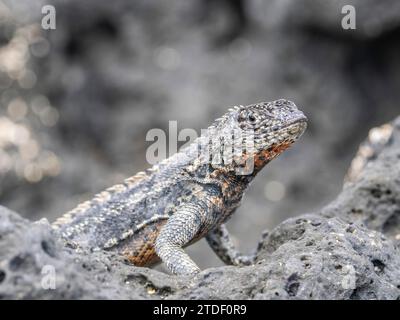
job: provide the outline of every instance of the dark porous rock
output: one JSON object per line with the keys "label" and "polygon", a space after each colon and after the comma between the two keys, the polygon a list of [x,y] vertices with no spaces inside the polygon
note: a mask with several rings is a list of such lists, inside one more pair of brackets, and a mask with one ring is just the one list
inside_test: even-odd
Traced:
{"label": "dark porous rock", "polygon": [[[398,243],[400,242],[400,116],[393,123],[373,130],[371,139],[379,140],[380,131],[384,137],[384,131],[390,130],[390,136],[387,140],[383,148],[379,148],[376,152],[366,150],[364,153],[371,154],[361,170],[355,178],[351,181],[345,184],[343,191],[335,201],[322,210],[322,215],[329,217],[338,216],[348,221],[352,221],[365,224],[368,228],[379,231],[391,238]],[[359,151],[365,150],[368,146],[363,144]]]}
{"label": "dark porous rock", "polygon": [[258,255],[258,260],[267,277],[261,280],[260,291],[256,294],[255,298],[269,299],[273,298],[326,299],[396,299],[400,294],[398,286],[400,282],[400,259],[399,252],[392,242],[380,233],[372,231],[353,223],[344,221],[338,218],[325,218],[315,215],[305,215],[300,217],[287,220],[277,227],[268,237]]}
{"label": "dark porous rock", "polygon": [[[286,220],[268,234],[259,249],[255,265],[244,267],[226,266],[206,269],[194,277],[173,276],[155,270],[130,266],[120,257],[110,252],[101,251],[89,252],[78,252],[63,246],[46,221],[32,223],[5,208],[0,207],[0,297],[7,299],[52,299],[56,298],[71,299],[400,299],[400,253],[398,243],[399,238],[400,192],[400,118],[389,124],[390,135],[379,148],[371,148],[361,165],[351,168],[352,173],[342,192],[335,201],[317,213],[304,215]],[[379,140],[379,131],[371,131],[369,139],[374,143]],[[370,141],[362,146],[372,146]],[[363,154],[359,152],[355,159]]]}
{"label": "dark porous rock", "polygon": [[[31,224],[6,209],[1,209],[0,214],[1,237],[0,296],[6,299],[138,299],[397,299],[400,295],[400,257],[398,251],[392,242],[379,233],[336,218],[325,218],[315,215],[305,215],[301,217],[289,219],[276,228],[267,238],[259,253],[256,265],[239,268],[231,266],[206,269],[194,278],[170,276],[154,270],[127,265],[121,258],[107,252],[75,253],[60,246],[57,240],[45,224]],[[49,266],[54,269],[55,278],[54,289],[45,278],[50,276],[46,271]]]}
{"label": "dark porous rock", "polygon": [[[17,214],[3,207],[0,207],[0,298],[5,299],[88,299],[92,298],[99,299],[131,297],[129,298],[140,298],[140,292],[127,291],[124,287],[119,285],[117,279],[107,278],[104,273],[109,274],[112,264],[104,254],[100,260],[96,255],[90,256],[83,254],[77,254],[62,246],[46,222],[32,223],[22,218]],[[93,268],[96,272],[95,276],[91,275],[87,268]]]}
{"label": "dark porous rock", "polygon": [[326,218],[311,214],[287,220],[275,229],[266,239],[258,255],[257,263],[253,266],[239,268],[230,266],[210,269],[204,271],[198,275],[188,287],[181,290],[170,298],[207,299],[395,299],[400,297],[400,259],[399,252],[390,240],[386,239],[382,234],[342,220],[337,218]]}
{"label": "dark porous rock", "polygon": [[0,299],[159,299],[167,297],[186,284],[185,278],[179,278],[146,268],[140,268],[126,264],[122,258],[111,253],[103,251],[93,252],[77,252],[63,246],[46,221],[33,223],[21,218],[18,214],[0,206]]}

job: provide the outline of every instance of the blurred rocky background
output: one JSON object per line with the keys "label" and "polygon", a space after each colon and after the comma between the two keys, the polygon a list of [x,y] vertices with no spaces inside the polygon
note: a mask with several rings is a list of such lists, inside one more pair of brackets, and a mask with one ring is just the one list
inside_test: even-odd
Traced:
{"label": "blurred rocky background", "polygon": [[[177,120],[179,129],[194,128],[199,132],[227,110],[228,106],[285,98],[293,100],[309,117],[309,128],[301,140],[260,174],[248,191],[243,203],[228,225],[244,251],[251,250],[255,245],[263,229],[272,228],[288,217],[319,209],[339,193],[347,169],[361,142],[370,128],[393,119],[399,113],[400,89],[400,2],[396,0],[349,0],[345,1],[307,0],[191,0],[156,1],[152,0],[79,1],[43,0],[0,0],[0,204],[18,212],[33,221],[45,217],[51,221],[84,200],[91,198],[94,194],[149,166],[146,161],[146,133],[153,128],[168,130],[168,121]],[[202,240],[187,250],[201,267],[222,265]],[[52,4],[56,10],[56,30],[41,29],[42,6]],[[356,8],[356,30],[344,30],[341,25],[343,6],[349,4]]]}

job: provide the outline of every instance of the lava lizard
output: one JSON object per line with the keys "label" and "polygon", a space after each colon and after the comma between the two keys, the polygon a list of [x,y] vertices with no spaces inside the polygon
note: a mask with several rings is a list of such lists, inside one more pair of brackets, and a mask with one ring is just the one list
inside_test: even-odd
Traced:
{"label": "lava lizard", "polygon": [[[236,250],[224,224],[239,205],[245,190],[258,172],[269,162],[285,150],[304,133],[308,120],[292,101],[280,100],[230,108],[228,112],[216,121],[186,148],[146,170],[96,195],[92,200],[84,202],[55,221],[52,226],[69,246],[94,250],[113,250],[122,255],[132,264],[138,266],[150,266],[162,260],[168,269],[174,274],[196,274],[201,270],[184,251],[184,247],[191,244],[204,237],[224,263],[238,265],[248,265],[254,262],[255,256],[243,256]],[[221,150],[225,143],[215,143],[228,140],[234,127],[243,135],[241,142],[253,140],[252,148],[246,148],[243,152],[230,157],[221,156]],[[210,161],[210,155],[219,155],[222,161]],[[248,167],[253,169],[245,171]]]}

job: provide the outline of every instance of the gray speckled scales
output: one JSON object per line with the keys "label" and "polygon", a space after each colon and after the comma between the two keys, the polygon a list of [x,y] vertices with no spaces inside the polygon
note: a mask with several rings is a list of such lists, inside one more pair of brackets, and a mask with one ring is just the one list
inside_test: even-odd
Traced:
{"label": "gray speckled scales", "polygon": [[111,188],[99,194],[91,201],[82,204],[83,210],[79,208],[68,213],[55,223],[61,232],[68,241],[81,247],[108,249],[118,244],[148,224],[165,219],[175,212],[179,199],[186,194],[189,198],[193,191],[193,186],[187,183],[188,177],[183,173],[191,160],[185,153],[179,153],[154,167],[128,179],[122,184]]}
{"label": "gray speckled scales", "polygon": [[[213,249],[225,262],[235,264],[249,264],[252,260],[238,254],[223,224],[239,205],[245,190],[257,173],[270,161],[280,154],[299,138],[306,128],[306,117],[292,102],[283,99],[275,101],[231,108],[222,118],[216,120],[201,137],[197,139],[188,147],[143,173],[138,174],[111,188],[107,189],[63,216],[52,225],[67,243],[77,248],[116,250],[136,266],[149,266],[161,258],[170,271],[176,274],[195,274],[200,270],[182,248],[205,236]],[[240,129],[246,140],[250,129],[254,136],[254,149],[244,152],[235,160],[211,165],[204,153],[205,148],[220,153],[220,145],[214,142],[223,140],[232,135],[232,130]],[[255,168],[247,175],[238,174],[237,169],[247,168],[249,156]]]}

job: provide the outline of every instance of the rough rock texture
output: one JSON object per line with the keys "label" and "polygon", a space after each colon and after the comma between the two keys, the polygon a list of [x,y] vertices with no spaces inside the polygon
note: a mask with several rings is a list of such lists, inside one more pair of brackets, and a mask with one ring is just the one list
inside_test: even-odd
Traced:
{"label": "rough rock texture", "polygon": [[[82,298],[161,299],[380,299],[400,299],[400,252],[395,240],[399,240],[400,178],[399,164],[400,144],[400,117],[393,124],[391,137],[375,157],[370,159],[353,182],[347,184],[337,199],[319,213],[304,215],[284,221],[267,236],[258,254],[257,263],[253,266],[240,268],[229,266],[206,269],[193,278],[171,276],[154,270],[129,266],[121,258],[106,252],[75,252],[62,246],[50,230],[46,222],[31,223],[5,208],[0,208],[0,298],[63,298],[78,299]],[[54,267],[56,277],[55,289],[45,289],[41,286],[48,284],[47,266]]]}
{"label": "rough rock texture", "polygon": [[[46,299],[50,298],[61,299],[89,297],[96,298],[105,298],[116,297],[116,294],[110,295],[106,284],[99,293],[97,284],[91,280],[89,274],[85,272],[86,265],[79,263],[79,259],[63,247],[53,235],[48,224],[42,223],[32,224],[6,208],[1,207],[0,214],[0,297],[5,299],[12,298],[19,299],[23,298],[30,299],[35,298]],[[54,267],[56,273],[55,290],[43,290],[42,284],[46,287],[46,277],[47,272],[46,266]],[[105,261],[97,264],[106,270],[107,266]],[[101,280],[101,271],[99,270],[95,280]]]}
{"label": "rough rock texture", "polygon": [[[380,233],[337,218],[325,218],[315,215],[307,215],[287,220],[276,228],[268,237],[259,253],[257,265],[241,268],[229,266],[207,269],[194,278],[178,277],[168,275],[154,270],[129,266],[119,257],[106,252],[84,253],[75,253],[62,247],[53,236],[45,224],[33,225],[3,207],[0,212],[1,251],[0,260],[0,297],[4,299],[51,299],[225,299],[396,299],[400,297],[400,258],[399,251],[390,240]],[[55,273],[55,289],[46,288],[46,279],[49,275],[46,271],[49,266],[54,267]]]}
{"label": "rough rock texture", "polygon": [[322,210],[322,215],[328,217],[339,217],[347,221],[352,221],[365,224],[369,228],[381,232],[400,244],[400,117],[393,122],[392,127],[393,132],[383,148],[379,153],[372,156],[358,175],[354,182],[350,182],[345,184],[343,191],[336,200]]}
{"label": "rough rock texture", "polygon": [[380,233],[369,230],[351,222],[346,222],[337,218],[326,219],[319,216],[305,215],[298,218],[289,219],[278,226],[264,244],[263,250],[260,252],[259,259],[264,258],[266,262],[262,269],[265,275],[264,282],[259,288],[259,292],[253,297],[258,298],[288,298],[293,297],[303,299],[393,299],[399,297],[400,272],[399,267],[400,259],[399,252],[392,242]]}

